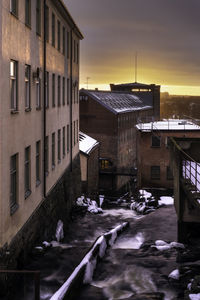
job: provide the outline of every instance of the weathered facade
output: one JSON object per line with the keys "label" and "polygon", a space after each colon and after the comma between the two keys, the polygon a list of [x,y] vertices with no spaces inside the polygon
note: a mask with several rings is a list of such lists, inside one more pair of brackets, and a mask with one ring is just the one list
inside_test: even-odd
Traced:
{"label": "weathered facade", "polygon": [[173,176],[172,171],[170,167],[170,158],[169,147],[168,143],[169,137],[198,137],[200,134],[200,127],[188,121],[184,120],[166,120],[163,121],[148,123],[139,124],[136,126],[137,130],[137,167],[138,171],[137,175],[138,187],[141,188],[162,188],[173,189]]}
{"label": "weathered facade", "polygon": [[[58,218],[67,217],[74,198],[80,191],[80,170],[78,137],[79,127],[79,100],[78,96],[79,76],[79,41],[83,38],[81,33],[64,5],[62,1],[45,0],[19,1],[1,0],[0,5],[0,41],[1,45],[0,56],[0,68],[1,72],[0,85],[1,89],[0,102],[0,167],[0,249],[9,249],[8,253],[7,262],[12,260],[13,268],[18,266],[12,255],[17,257],[22,248],[27,247],[27,239],[30,246],[46,232],[46,236],[51,237]],[[74,188],[69,186],[72,177]],[[43,8],[46,2],[46,9]]]}
{"label": "weathered facade", "polygon": [[118,190],[127,184],[133,176],[133,170],[136,165],[136,144],[135,123],[136,125],[139,119],[153,116],[153,109],[151,105],[144,104],[143,98],[136,96],[132,93],[123,92],[95,91],[81,89],[80,92],[80,126],[81,130],[100,142],[100,190],[109,191],[114,191]]}
{"label": "weathered facade", "polygon": [[80,159],[81,171],[82,193],[86,194],[90,196],[94,196],[98,194],[99,186],[99,154],[100,146],[99,142],[80,131],[79,136],[79,137]]}

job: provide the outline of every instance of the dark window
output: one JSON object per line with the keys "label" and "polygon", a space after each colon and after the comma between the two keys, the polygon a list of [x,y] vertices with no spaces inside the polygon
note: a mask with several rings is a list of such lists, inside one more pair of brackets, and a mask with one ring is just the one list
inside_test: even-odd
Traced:
{"label": "dark window", "polygon": [[49,42],[49,8],[50,7],[46,6],[46,41]]}
{"label": "dark window", "polygon": [[69,152],[69,140],[70,142],[69,137],[69,125],[67,125],[67,152]]}
{"label": "dark window", "polygon": [[60,52],[60,21],[57,21],[57,47]]}
{"label": "dark window", "polygon": [[67,57],[69,60],[70,48],[70,36],[68,30],[67,32]]}
{"label": "dark window", "polygon": [[74,146],[76,143],[76,125],[75,120],[73,123],[74,127],[73,125],[74,129]]}
{"label": "dark window", "polygon": [[46,72],[46,81],[45,85],[46,89],[46,92],[45,105],[47,109],[49,106],[49,72]]}
{"label": "dark window", "polygon": [[36,33],[39,35],[41,35],[41,0],[36,0]]}
{"label": "dark window", "polygon": [[170,166],[167,166],[166,171],[167,176],[167,180],[173,180],[173,174],[170,168]]}
{"label": "dark window", "polygon": [[61,159],[61,131],[59,128],[58,133],[58,163],[60,163]]}
{"label": "dark window", "polygon": [[18,63],[16,61],[12,60],[10,62],[10,86],[11,104],[11,109],[15,111],[17,111],[18,107]]}
{"label": "dark window", "polygon": [[154,136],[153,134],[152,139],[152,147],[160,147],[161,141],[161,140],[160,136]]}
{"label": "dark window", "polygon": [[57,95],[58,99],[58,103],[57,101],[58,105],[59,107],[61,103],[61,98],[60,100],[61,96],[60,84],[61,78],[59,74],[58,76],[58,90],[57,94],[59,95]]}
{"label": "dark window", "polygon": [[55,16],[52,12],[52,46],[56,47],[55,46]]}
{"label": "dark window", "polygon": [[25,24],[30,27],[31,25],[31,0],[25,0]]}
{"label": "dark window", "polygon": [[78,120],[76,121],[77,127],[77,134],[76,132],[77,140],[77,144],[79,141],[79,124]]}
{"label": "dark window", "polygon": [[74,52],[73,50],[74,56],[74,62],[76,62],[76,41],[74,39],[74,45],[73,46],[74,50],[73,48]]}
{"label": "dark window", "polygon": [[52,74],[52,107],[55,107],[55,74]]}
{"label": "dark window", "polygon": [[25,108],[26,110],[30,110],[31,106],[31,67],[29,65],[25,65]]}
{"label": "dark window", "polygon": [[18,16],[18,0],[11,0],[10,3],[10,12],[16,16]]}
{"label": "dark window", "polygon": [[55,133],[52,133],[52,169],[56,168],[55,167]]}
{"label": "dark window", "polygon": [[11,156],[10,161],[10,213],[11,215],[15,212],[18,207],[17,200],[18,202],[18,154],[14,154],[16,155]]}
{"label": "dark window", "polygon": [[63,76],[63,84],[62,89],[63,87],[62,92],[62,98],[63,102],[62,100],[64,106],[65,104],[65,79]]}
{"label": "dark window", "polygon": [[41,80],[39,77],[38,80],[36,82],[36,109],[40,109],[41,107]]}
{"label": "dark window", "polygon": [[40,183],[40,169],[41,157],[40,152],[41,154],[40,145],[40,141],[37,141],[36,144],[36,185],[37,187]]}
{"label": "dark window", "polygon": [[25,163],[24,161],[25,167],[24,165],[25,169],[24,177],[25,189],[25,198],[27,198],[31,193],[31,175],[30,173],[31,169],[30,152],[30,146],[29,146],[25,148]]}
{"label": "dark window", "polygon": [[62,50],[64,50],[62,52],[65,56],[65,27],[63,27],[63,46]]}
{"label": "dark window", "polygon": [[45,138],[45,172],[46,176],[48,175],[49,171],[49,140],[47,135]]}
{"label": "dark window", "polygon": [[77,65],[79,62],[79,44],[77,42]]}
{"label": "dark window", "polygon": [[160,179],[160,166],[151,166],[151,179]]}
{"label": "dark window", "polygon": [[63,127],[63,146],[62,144],[63,148],[63,157],[64,157],[66,153],[65,150],[65,127]]}
{"label": "dark window", "polygon": [[67,82],[67,105],[69,105],[70,92],[69,79],[68,77]]}

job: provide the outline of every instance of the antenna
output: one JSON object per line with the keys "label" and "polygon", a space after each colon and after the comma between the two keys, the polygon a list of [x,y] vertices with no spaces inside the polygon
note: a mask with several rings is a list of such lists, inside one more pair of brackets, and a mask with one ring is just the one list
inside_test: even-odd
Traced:
{"label": "antenna", "polygon": [[138,55],[136,51],[135,56],[135,82],[137,82],[137,59]]}
{"label": "antenna", "polygon": [[86,77],[86,80],[87,88],[88,90],[88,86],[90,77]]}

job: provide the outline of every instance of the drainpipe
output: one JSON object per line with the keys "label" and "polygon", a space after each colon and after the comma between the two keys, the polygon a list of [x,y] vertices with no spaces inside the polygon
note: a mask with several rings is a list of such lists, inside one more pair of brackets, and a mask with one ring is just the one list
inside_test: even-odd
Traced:
{"label": "drainpipe", "polygon": [[45,146],[46,128],[46,0],[44,0],[43,13],[43,33],[44,37],[43,42],[43,196],[45,199],[46,195],[46,176],[45,169],[46,163],[45,150]]}
{"label": "drainpipe", "polygon": [[72,36],[73,32],[73,29],[71,29],[70,36],[70,97],[71,95],[70,100],[70,169],[72,173],[72,159],[73,141],[73,127],[72,112],[73,98],[72,100],[73,92],[73,76],[72,72],[73,68],[73,40]]}

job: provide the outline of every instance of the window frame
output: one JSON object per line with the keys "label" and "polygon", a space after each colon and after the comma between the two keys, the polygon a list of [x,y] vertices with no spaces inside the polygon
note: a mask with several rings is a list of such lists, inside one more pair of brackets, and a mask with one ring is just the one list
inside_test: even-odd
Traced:
{"label": "window frame", "polygon": [[25,199],[26,199],[30,196],[31,192],[31,148],[32,147],[28,146],[25,148],[24,157],[24,187]]}
{"label": "window frame", "polygon": [[30,111],[31,109],[31,66],[27,64],[25,64],[25,111]]}
{"label": "window frame", "polygon": [[156,165],[150,167],[151,169],[150,170],[151,174],[150,172],[151,176],[151,180],[160,180],[160,176],[161,174],[160,170],[160,166]]}
{"label": "window frame", "polygon": [[64,126],[62,131],[63,137],[63,142],[62,140],[63,144],[62,146],[64,147],[62,147],[63,151],[63,158],[64,158],[66,154],[66,149],[65,151],[66,147],[65,136],[65,126]]}
{"label": "window frame", "polygon": [[52,46],[55,47],[55,34],[56,24],[55,20],[56,22],[55,15],[56,14],[52,13],[52,27],[51,25],[52,29],[51,27],[52,31],[51,29],[52,34],[51,38],[52,36]]}
{"label": "window frame", "polygon": [[56,105],[55,101],[56,99],[56,94],[55,96],[56,89],[56,85],[55,87],[56,83],[56,76],[54,72],[52,75],[52,107],[55,107]]}
{"label": "window frame", "polygon": [[[152,135],[151,138],[151,147],[154,148],[160,148],[161,146],[161,136]],[[159,144],[158,142],[159,140]]]}
{"label": "window frame", "polygon": [[31,27],[31,0],[25,0],[25,25],[29,27],[30,29]]}
{"label": "window frame", "polygon": [[52,160],[51,158],[52,166],[52,170],[55,169],[55,164],[56,166],[55,159],[55,132],[53,132],[52,135],[52,158],[51,156]]}
{"label": "window frame", "polygon": [[57,155],[58,163],[62,162],[61,161],[61,129],[58,129],[57,144],[57,151],[58,149]]}
{"label": "window frame", "polygon": [[36,0],[36,34],[40,36],[41,36],[41,0]]}
{"label": "window frame", "polygon": [[18,4],[19,6],[18,0],[10,0],[10,13],[17,18],[18,18]]}
{"label": "window frame", "polygon": [[36,187],[40,185],[41,181],[41,144],[40,140],[36,142],[36,154],[35,158],[36,168]]}
{"label": "window frame", "polygon": [[[18,62],[14,60],[10,60],[10,99],[11,111],[16,112],[18,111]],[[13,62],[13,71],[14,71],[12,75],[11,72],[11,65]]]}
{"label": "window frame", "polygon": [[61,49],[61,24],[59,20],[57,20],[57,48],[59,52]]}
{"label": "window frame", "polygon": [[10,215],[13,215],[18,208],[19,207],[18,203],[18,199],[19,195],[18,196],[19,189],[19,185],[18,187],[19,181],[19,176],[18,157],[18,152],[10,157]]}
{"label": "window frame", "polygon": [[63,77],[62,84],[62,104],[65,105],[65,77]]}

